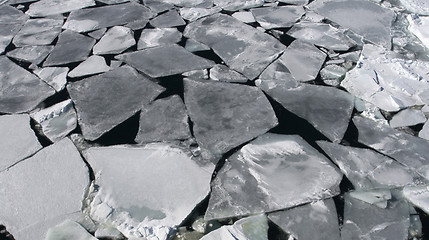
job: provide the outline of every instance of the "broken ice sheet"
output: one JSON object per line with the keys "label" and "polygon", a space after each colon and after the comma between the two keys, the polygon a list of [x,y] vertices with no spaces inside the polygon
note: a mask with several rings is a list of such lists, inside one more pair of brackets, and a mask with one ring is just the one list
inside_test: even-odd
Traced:
{"label": "broken ice sheet", "polygon": [[337,213],[335,204],[332,199],[327,199],[325,200],[317,201],[290,209],[276,212],[268,214],[268,218],[277,225],[284,231],[290,234],[295,239],[306,239],[323,240],[327,239],[336,240],[340,240],[340,233]]}
{"label": "broken ice sheet", "polygon": [[236,12],[232,14],[233,17],[245,23],[251,23],[256,22],[256,21],[252,13],[248,11],[239,11],[241,12]]}
{"label": "broken ice sheet", "polygon": [[429,141],[429,121],[426,121],[426,122],[423,126],[418,135],[421,138],[425,139]]}
{"label": "broken ice sheet", "polygon": [[17,162],[31,155],[37,151],[42,148],[42,147],[33,131],[30,126],[30,119],[28,115],[24,114],[20,115],[4,115],[0,116],[0,133],[1,131],[0,150],[2,156],[0,159],[0,172]]}
{"label": "broken ice sheet", "polygon": [[354,95],[373,104],[386,111],[398,111],[409,106],[418,105],[428,101],[425,97],[421,97],[429,92],[429,78],[427,73],[421,71],[420,69],[429,67],[428,63],[419,60],[411,61],[396,57],[395,53],[374,45],[365,44],[359,60],[356,67],[347,73],[345,79],[341,82],[341,86]]}
{"label": "broken ice sheet", "polygon": [[67,219],[63,222],[54,227],[50,228],[47,232],[45,239],[46,240],[72,239],[87,240],[97,240],[97,239],[85,230],[81,225],[76,222]]}
{"label": "broken ice sheet", "polygon": [[143,106],[151,101],[162,92],[164,88],[151,81],[130,67],[125,66],[113,69],[105,73],[79,81],[69,83],[67,89],[75,106],[78,116],[78,121],[85,139],[92,141],[95,140],[105,133],[132,116],[140,110]]}
{"label": "broken ice sheet", "polygon": [[312,10],[338,24],[353,31],[373,43],[384,47],[390,50],[391,44],[391,27],[396,15],[392,10],[382,7],[376,3],[368,0],[315,0],[307,6]]}
{"label": "broken ice sheet", "polygon": [[161,14],[149,21],[149,22],[153,27],[160,28],[166,28],[182,26],[186,24],[185,22],[176,10],[171,10],[169,11]]}
{"label": "broken ice sheet", "polygon": [[68,67],[45,67],[47,68],[42,68],[34,70],[34,72],[38,77],[49,85],[53,88],[58,92],[65,88],[67,81],[66,77],[69,70]]}
{"label": "broken ice sheet", "polygon": [[211,48],[206,45],[198,42],[192,39],[187,39],[185,46],[185,49],[191,52],[205,51],[210,50],[210,49]]}
{"label": "broken ice sheet", "polygon": [[96,41],[95,39],[91,38],[75,32],[68,30],[61,32],[58,41],[54,48],[46,60],[43,64],[44,67],[58,65],[62,65],[70,63],[82,61],[87,59],[90,52]]}
{"label": "broken ice sheet", "polygon": [[177,140],[190,138],[191,136],[188,123],[188,116],[182,99],[177,94],[164,99],[159,99],[147,106],[144,106],[140,114],[140,126],[136,138],[136,142],[140,143],[147,142],[151,142],[169,140]]}
{"label": "broken ice sheet", "polygon": [[216,159],[231,149],[252,139],[266,132],[270,129],[276,126],[278,122],[272,107],[262,91],[255,87],[243,85],[211,81],[201,81],[186,79],[184,81],[184,97],[187,110],[190,117],[193,123],[193,129],[194,135],[200,147],[207,151],[208,157]]}
{"label": "broken ice sheet", "polygon": [[9,232],[17,239],[43,239],[48,228],[52,227],[68,218],[68,215],[81,211],[82,202],[89,183],[89,172],[77,149],[68,138],[64,139],[45,148],[38,152],[33,156],[13,166],[7,171],[0,172],[0,201],[5,207],[0,208],[0,224],[7,226]]}
{"label": "broken ice sheet", "polygon": [[421,186],[408,186],[403,189],[403,194],[406,199],[415,206],[421,209],[428,214],[429,214],[429,185],[425,185]]}
{"label": "broken ice sheet", "polygon": [[359,133],[358,137],[358,141],[380,152],[393,158],[404,165],[415,171],[427,179],[429,179],[429,155],[426,153],[429,148],[429,141],[422,139],[394,129],[389,126],[375,122],[371,120],[362,117],[356,116],[353,121]]}
{"label": "broken ice sheet", "polygon": [[262,80],[258,80],[257,86],[279,103],[287,110],[306,120],[330,140],[334,142],[340,142],[342,139],[348,127],[354,105],[354,98],[348,93],[337,88],[298,83],[292,81]]}
{"label": "broken ice sheet", "polygon": [[45,18],[29,19],[24,25],[13,39],[13,44],[18,47],[24,46],[47,45],[51,44],[54,40],[60,33],[63,22],[62,16],[57,16],[59,17]]}
{"label": "broken ice sheet", "polygon": [[15,8],[11,6],[6,5],[2,6],[0,4],[0,54],[2,54],[13,38],[18,32],[22,26],[26,21],[29,17],[20,11]]}
{"label": "broken ice sheet", "polygon": [[214,0],[215,5],[227,11],[237,11],[237,10],[253,8],[263,6],[264,2],[264,0],[242,0],[238,1],[234,0]]}
{"label": "broken ice sheet", "polygon": [[36,107],[40,103],[47,98],[55,93],[54,89],[34,75],[14,63],[5,56],[0,56],[0,112],[7,113],[17,113],[29,111]]}
{"label": "broken ice sheet", "polygon": [[392,193],[390,190],[386,189],[375,189],[371,190],[357,190],[351,191],[349,192],[350,196],[356,199],[357,199],[384,209],[388,207],[388,201],[392,199]]}
{"label": "broken ice sheet", "polygon": [[324,141],[316,142],[339,167],[353,185],[355,189],[393,188],[418,184],[426,182],[425,180],[412,170],[402,165],[394,160],[372,150],[368,149],[345,146]]}
{"label": "broken ice sheet", "polygon": [[182,47],[174,44],[164,45],[166,46],[155,47],[130,53],[126,53],[118,56],[116,58],[126,63],[140,71],[154,78],[168,76],[178,74],[192,70],[207,68],[209,68],[215,65],[215,63],[211,61],[193,54],[186,50]]}
{"label": "broken ice sheet", "polygon": [[[97,221],[110,224],[118,229],[127,237],[141,237],[166,240],[173,227],[180,224],[195,207],[199,203],[209,194],[210,186],[211,172],[199,166],[187,151],[173,145],[163,144],[151,144],[137,147],[128,146],[98,147],[88,149],[84,154],[94,170],[96,177],[95,184],[99,187],[91,204],[91,217]],[[210,167],[212,171],[214,166]]]}
{"label": "broken ice sheet", "polygon": [[300,137],[295,135],[282,135],[267,133],[257,138],[229,157],[212,182],[212,192],[210,196],[208,208],[205,215],[205,219],[220,219],[264,212],[269,212],[296,206],[301,204],[334,196],[339,193],[339,184],[342,178],[342,174],[330,161]]}
{"label": "broken ice sheet", "polygon": [[43,61],[53,49],[55,47],[51,46],[25,46],[21,48],[17,48],[13,50],[8,52],[6,55],[9,57],[16,59],[20,61],[24,61],[33,63],[37,65]]}
{"label": "broken ice sheet", "polygon": [[350,239],[408,239],[408,230],[410,225],[409,212],[409,204],[405,201],[393,201],[388,207],[384,209],[357,199],[353,197],[347,192],[345,195],[344,220],[344,224],[341,231],[341,236],[343,240]]}
{"label": "broken ice sheet", "polygon": [[106,63],[106,61],[104,57],[95,55],[92,55],[87,59],[78,65],[78,66],[68,73],[68,76],[73,78],[96,74],[99,73],[107,72],[110,68]]}
{"label": "broken ice sheet", "polygon": [[[408,28],[410,32],[414,34],[426,47],[427,48],[429,48],[429,34],[427,30],[429,27],[429,16],[408,15],[407,18],[409,24]],[[428,7],[428,15],[429,13],[429,5]]]}
{"label": "broken ice sheet", "polygon": [[181,8],[179,11],[179,12],[183,19],[185,19],[191,22],[201,18],[204,17],[220,12],[222,9],[219,7],[214,7],[210,8]]}
{"label": "broken ice sheet", "polygon": [[77,120],[76,113],[73,107],[73,104],[71,100],[66,100],[56,104],[47,108],[38,111],[31,114],[31,117],[42,126],[43,133],[47,138],[53,142],[60,140],[66,136],[69,133],[76,128],[77,124]]}
{"label": "broken ice sheet", "polygon": [[261,214],[257,215],[251,216],[236,221],[233,225],[227,225],[213,231],[206,235],[201,238],[201,240],[220,240],[218,239],[227,240],[268,240],[268,222],[267,218],[265,214]]}
{"label": "broken ice sheet", "polygon": [[218,81],[231,82],[245,83],[248,79],[239,73],[222,64],[218,64],[211,68],[210,71],[210,79]]}
{"label": "broken ice sheet", "polygon": [[410,12],[416,13],[422,15],[429,15],[429,2],[428,2],[424,0],[399,0],[400,4],[404,7]]}
{"label": "broken ice sheet", "polygon": [[135,45],[136,43],[134,36],[134,32],[129,28],[121,26],[114,26],[107,31],[97,44],[93,48],[93,54],[118,54]]}
{"label": "broken ice sheet", "polygon": [[408,109],[403,110],[393,116],[389,123],[392,128],[404,127],[408,126],[412,126],[426,122],[426,118],[423,112],[419,110],[413,109],[408,108]]}
{"label": "broken ice sheet", "polygon": [[242,74],[252,80],[256,78],[285,48],[278,40],[230,16],[223,14],[216,14],[211,16],[200,19],[187,25],[184,32],[185,37],[190,38],[207,45],[212,48],[215,53],[232,69]]}
{"label": "broken ice sheet", "polygon": [[30,5],[29,10],[25,12],[32,17],[40,17],[58,14],[64,13],[83,8],[92,6],[96,5],[94,0],[40,0]]}
{"label": "broken ice sheet", "polygon": [[175,28],[157,28],[153,29],[144,29],[141,34],[140,39],[139,39],[137,48],[138,50],[165,45],[173,44],[181,41],[182,37],[182,33],[180,32]]}
{"label": "broken ice sheet", "polygon": [[304,8],[300,6],[282,6],[280,7],[274,7],[254,8],[250,10],[253,15],[255,19],[264,29],[281,28],[287,28],[292,26],[296,21],[300,19],[305,12]]}
{"label": "broken ice sheet", "polygon": [[355,45],[352,40],[348,37],[341,31],[335,28],[328,24],[323,23],[305,22],[301,22],[294,24],[292,28],[287,32],[287,34],[297,39],[322,47],[333,50],[340,51],[346,51]]}
{"label": "broken ice sheet", "polygon": [[114,5],[110,5],[94,8],[90,8],[73,11],[68,17],[66,22],[63,27],[65,29],[72,30],[76,32],[87,32],[101,28],[122,25],[129,24],[146,20],[149,20],[149,18],[153,17],[153,13],[146,7],[141,4],[132,2],[128,3]]}

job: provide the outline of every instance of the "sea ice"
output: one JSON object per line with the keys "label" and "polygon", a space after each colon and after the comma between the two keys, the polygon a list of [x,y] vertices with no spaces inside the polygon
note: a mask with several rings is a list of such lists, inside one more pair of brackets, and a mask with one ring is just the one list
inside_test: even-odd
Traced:
{"label": "sea ice", "polygon": [[93,55],[89,57],[84,61],[78,65],[78,66],[68,73],[68,76],[74,78],[79,77],[96,74],[99,73],[107,72],[110,68],[106,63],[106,61],[104,57],[96,55]]}
{"label": "sea ice", "polygon": [[203,17],[209,16],[219,12],[222,10],[220,7],[214,7],[210,8],[181,8],[179,11],[182,18],[192,22]]}
{"label": "sea ice", "polygon": [[0,223],[8,227],[8,231],[17,239],[43,239],[48,229],[75,215],[81,211],[82,204],[89,182],[89,174],[88,169],[75,146],[68,138],[64,139],[54,144],[43,149],[31,157],[15,165],[8,170],[0,173],[0,201],[4,207],[0,208]]}
{"label": "sea ice", "polygon": [[427,122],[425,123],[420,131],[418,136],[421,138],[425,139],[429,141],[429,121],[425,121]]}
{"label": "sea ice", "polygon": [[121,146],[91,148],[84,152],[86,158],[93,168],[96,175],[95,183],[98,188],[91,203],[91,216],[94,220],[110,224],[118,229],[128,238],[137,237],[165,240],[174,227],[180,224],[190,213],[208,194],[210,190],[210,181],[212,173],[203,168],[192,158],[190,153],[173,145],[163,144],[151,144],[137,147],[123,145]]}
{"label": "sea ice", "polygon": [[425,123],[427,119],[426,118],[423,112],[419,110],[413,109],[408,108],[408,109],[403,110],[393,116],[389,123],[392,128],[411,126],[423,123]]}
{"label": "sea ice", "polygon": [[151,105],[144,106],[140,114],[140,126],[135,140],[137,143],[150,142],[187,139],[191,137],[188,122],[188,117],[185,106],[181,98],[177,94],[164,99],[159,99],[150,104]]}
{"label": "sea ice", "polygon": [[408,186],[403,189],[403,194],[406,199],[411,203],[424,211],[428,214],[429,214],[429,185],[425,185],[421,186]]}
{"label": "sea ice", "polygon": [[30,62],[37,65],[41,63],[48,55],[53,49],[55,47],[51,46],[39,46],[35,45],[37,46],[26,46],[9,51],[6,55],[11,58],[18,59],[16,60]]}
{"label": "sea ice", "polygon": [[69,220],[65,220],[65,221],[58,225],[49,229],[46,235],[45,240],[73,240],[71,239],[78,240],[97,240],[97,238],[96,238],[86,231],[81,225],[76,222]]}
{"label": "sea ice", "polygon": [[422,15],[429,15],[429,2],[428,2],[424,0],[399,0],[399,1],[408,11]]}
{"label": "sea ice", "polygon": [[327,199],[325,200],[317,201],[290,209],[276,212],[268,214],[268,218],[277,225],[284,231],[290,234],[295,239],[304,239],[323,240],[327,239],[336,240],[340,240],[340,233],[337,213],[335,204],[332,199]]}
{"label": "sea ice", "polygon": [[191,52],[205,51],[210,50],[210,49],[211,48],[206,45],[198,42],[192,39],[187,39],[185,46],[185,49]]}
{"label": "sea ice", "polygon": [[4,54],[3,53],[14,37],[19,31],[24,23],[26,22],[29,17],[25,14],[15,8],[11,6],[6,5],[2,6],[0,4],[0,54]]}
{"label": "sea ice", "polygon": [[257,138],[229,157],[212,182],[212,189],[207,210],[204,219],[219,219],[242,216],[258,213],[275,211],[334,196],[339,193],[339,186],[342,176],[338,169],[325,157],[301,138],[295,135],[281,135],[268,133]]}
{"label": "sea ice", "polygon": [[16,64],[4,56],[0,56],[0,112],[7,113],[17,113],[29,111],[36,107],[37,105],[48,97],[54,94],[56,92],[49,85],[42,81],[37,77]]}
{"label": "sea ice", "polygon": [[186,24],[185,22],[176,10],[171,10],[167,12],[160,15],[149,21],[149,22],[153,27],[160,28],[168,28],[182,26]]}
{"label": "sea ice", "polygon": [[97,40],[98,40],[106,33],[107,29],[108,28],[101,28],[87,33],[88,35],[89,36]]}
{"label": "sea ice", "polygon": [[286,28],[290,27],[297,21],[298,21],[305,12],[304,8],[301,6],[282,6],[280,7],[273,7],[253,8],[250,10],[253,15],[255,19],[264,29],[281,28]]}
{"label": "sea ice", "polygon": [[215,53],[232,69],[242,74],[252,80],[256,78],[285,48],[278,40],[230,16],[223,14],[217,14],[200,19],[187,25],[184,32],[184,36],[205,44],[212,48]]}
{"label": "sea ice", "polygon": [[27,46],[44,45],[48,45],[52,43],[56,37],[60,34],[63,23],[63,19],[59,16],[60,17],[45,18],[29,19],[24,25],[13,39],[13,44],[18,47]]}
{"label": "sea ice", "polygon": [[172,44],[180,42],[182,38],[182,33],[180,32],[175,28],[156,28],[154,29],[144,29],[141,34],[140,39],[139,39],[137,48],[138,50]]}
{"label": "sea ice", "polygon": [[47,108],[31,113],[31,117],[42,126],[43,133],[47,138],[53,142],[57,142],[63,138],[69,133],[76,128],[77,124],[77,118],[75,109],[73,108],[73,104],[71,100],[66,100],[56,104]]}
{"label": "sea ice", "polygon": [[29,10],[25,12],[32,17],[40,17],[70,12],[75,10],[84,8],[96,5],[94,0],[40,0],[30,5]]}
{"label": "sea ice", "polygon": [[[429,34],[427,30],[429,27],[429,16],[408,15],[407,18],[409,24],[408,28],[411,33],[413,33],[429,50]],[[429,15],[429,4],[427,10]]]}
{"label": "sea ice", "polygon": [[222,64],[218,64],[211,68],[210,71],[210,79],[218,81],[233,82],[243,83],[247,82],[248,79],[239,73]]}
{"label": "sea ice", "polygon": [[222,8],[223,10],[230,11],[237,11],[237,10],[253,8],[263,6],[264,2],[264,0],[243,0],[239,1],[231,0],[214,0],[215,5]]}
{"label": "sea ice", "polygon": [[233,14],[232,15],[233,17],[245,23],[251,23],[256,22],[256,21],[252,13],[248,11],[239,11],[241,12],[236,12]]}
{"label": "sea ice", "polygon": [[93,48],[93,53],[98,55],[103,54],[118,54],[135,45],[136,43],[133,31],[129,28],[121,26],[114,26],[107,31],[97,44]]}
{"label": "sea ice", "polygon": [[184,48],[174,44],[169,44],[171,45],[160,46],[129,53],[127,53],[117,56],[117,59],[121,60],[140,71],[154,78],[178,74],[192,70],[207,68],[209,68],[215,65],[212,61],[206,59],[193,54],[186,50]]}
{"label": "sea ice", "polygon": [[29,115],[23,114],[21,115],[4,115],[0,116],[0,128],[1,136],[0,147],[0,151],[2,155],[0,162],[0,172],[4,170],[19,161],[31,155],[37,151],[42,148],[42,147],[30,126],[30,120]]}
{"label": "sea ice", "polygon": [[67,83],[67,76],[69,69],[68,67],[45,67],[47,68],[42,68],[34,70],[34,72],[38,77],[49,85],[53,88],[58,92],[65,88],[65,87]]}
{"label": "sea ice", "polygon": [[263,93],[258,88],[249,86],[221,82],[209,81],[200,81],[184,79],[184,95],[186,107],[189,115],[193,123],[193,129],[194,135],[200,147],[206,150],[209,158],[217,158],[231,149],[252,139],[266,132],[270,129],[276,126],[278,122],[274,112],[268,100]]}

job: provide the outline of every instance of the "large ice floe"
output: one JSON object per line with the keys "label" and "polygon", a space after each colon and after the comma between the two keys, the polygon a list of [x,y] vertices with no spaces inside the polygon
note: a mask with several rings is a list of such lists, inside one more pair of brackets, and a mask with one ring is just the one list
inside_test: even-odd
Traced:
{"label": "large ice floe", "polygon": [[429,235],[429,2],[425,0],[0,0],[0,240],[263,240],[352,239],[425,240]]}

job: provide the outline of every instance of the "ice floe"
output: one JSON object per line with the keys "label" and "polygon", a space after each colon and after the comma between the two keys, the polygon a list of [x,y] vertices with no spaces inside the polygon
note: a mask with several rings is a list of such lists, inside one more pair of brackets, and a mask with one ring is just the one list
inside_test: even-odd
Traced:
{"label": "ice floe", "polygon": [[103,54],[118,54],[135,45],[137,41],[134,39],[134,35],[133,31],[129,28],[121,26],[114,26],[107,31],[100,40],[93,48],[93,53],[98,55]]}

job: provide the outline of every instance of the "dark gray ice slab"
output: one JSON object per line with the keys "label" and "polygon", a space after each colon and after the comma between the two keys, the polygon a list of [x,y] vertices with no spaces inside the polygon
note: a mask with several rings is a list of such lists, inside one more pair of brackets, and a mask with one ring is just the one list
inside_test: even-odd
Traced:
{"label": "dark gray ice slab", "polygon": [[294,24],[292,28],[287,32],[287,34],[297,39],[322,47],[333,50],[342,51],[346,51],[355,45],[354,42],[341,31],[335,28],[328,24],[323,23],[305,22],[300,22],[295,24]]}
{"label": "dark gray ice slab", "polygon": [[25,14],[13,7],[8,5],[0,6],[0,55],[4,52],[6,48],[18,32],[22,26],[27,20],[29,17]]}
{"label": "dark gray ice slab", "polygon": [[86,60],[81,63],[71,71],[68,74],[69,77],[79,77],[91,75],[99,73],[107,72],[110,68],[111,67],[107,66],[105,58],[101,56],[95,55],[89,56]]}
{"label": "dark gray ice slab", "polygon": [[127,53],[117,56],[117,59],[121,60],[142,72],[154,78],[178,74],[192,70],[207,68],[209,68],[215,65],[215,63],[211,61],[193,54],[178,45],[172,44],[170,45],[160,46],[130,53]]}
{"label": "dark gray ice slab", "polygon": [[155,13],[159,13],[167,11],[171,9],[174,9],[174,5],[167,3],[164,2],[159,0],[143,0],[143,4],[150,9]]}
{"label": "dark gray ice slab", "polygon": [[157,28],[153,29],[144,29],[142,32],[137,46],[138,50],[154,47],[173,44],[180,42],[182,38],[182,33],[180,32],[175,28]]}
{"label": "dark gray ice slab", "polygon": [[49,66],[62,65],[86,60],[88,57],[96,41],[95,39],[83,35],[69,30],[67,30],[60,33],[58,41],[54,48],[46,60],[43,64],[44,67]]}
{"label": "dark gray ice slab", "polygon": [[232,0],[214,0],[215,5],[227,11],[237,11],[237,10],[253,8],[262,6],[264,4],[264,0],[244,0],[240,1]]}
{"label": "dark gray ice slab", "polygon": [[38,77],[49,85],[53,88],[58,92],[65,88],[67,81],[66,77],[69,70],[69,68],[67,67],[45,67],[47,68],[42,68],[34,70],[34,72]]}
{"label": "dark gray ice slab", "polygon": [[165,89],[146,78],[130,67],[120,67],[105,73],[79,81],[70,83],[67,88],[78,114],[78,123],[82,130],[83,136],[88,140],[95,140],[139,111],[143,106],[151,101]]}
{"label": "dark gray ice slab", "polygon": [[324,200],[318,201],[290,209],[269,214],[268,218],[282,229],[282,230],[291,235],[296,239],[303,239],[324,240],[328,239],[335,240],[340,240],[340,233],[337,213],[335,204],[332,199],[328,199]]}
{"label": "dark gray ice slab", "polygon": [[211,48],[206,45],[196,41],[192,39],[188,39],[186,42],[185,47],[185,49],[191,52],[204,51],[211,50],[209,49]]}
{"label": "dark gray ice slab", "polygon": [[250,10],[253,15],[255,19],[264,29],[281,28],[286,28],[290,27],[297,21],[298,21],[305,12],[304,8],[300,6],[282,6],[280,7],[274,7],[254,8]]}
{"label": "dark gray ice slab", "polygon": [[146,7],[141,4],[132,2],[128,3],[114,5],[110,5],[101,7],[84,9],[78,10],[71,13],[63,27],[63,28],[71,30],[78,32],[86,32],[106,27],[116,26],[120,25],[131,24],[138,22],[145,21],[149,20],[149,18],[153,17],[153,13]]}
{"label": "dark gray ice slab", "polygon": [[212,189],[207,210],[204,219],[218,219],[241,216],[284,209],[317,200],[328,198],[339,194],[339,186],[342,176],[338,169],[325,157],[301,138],[295,135],[281,135],[268,133],[257,138],[229,157],[212,182]]}
{"label": "dark gray ice slab", "polygon": [[83,201],[90,180],[88,170],[77,149],[69,139],[66,138],[43,149],[30,158],[20,162],[12,167],[7,171],[0,172],[0,201],[4,207],[0,208],[0,224],[7,226],[8,231],[17,239],[44,239],[47,230],[68,218],[70,215],[81,211]]}
{"label": "dark gray ice slab", "polygon": [[374,151],[369,149],[350,147],[323,141],[317,143],[340,168],[353,185],[355,189],[364,190],[380,188],[393,188],[424,183],[427,182],[414,171],[402,165],[396,161]]}
{"label": "dark gray ice slab", "polygon": [[185,93],[184,94],[185,102],[188,113],[193,123],[193,131],[197,141],[201,148],[210,151],[206,154],[213,154],[215,159],[235,147],[248,141],[266,132],[270,129],[276,126],[278,122],[274,112],[268,100],[263,93],[258,88],[249,86],[227,83],[211,81],[197,81],[185,79],[184,84]]}
{"label": "dark gray ice slab", "polygon": [[115,227],[127,237],[137,239],[155,239],[166,240],[174,227],[180,224],[191,212],[208,194],[210,190],[210,183],[212,172],[200,167],[189,152],[173,145],[165,144],[150,144],[136,147],[125,145],[106,147],[92,147],[83,153],[94,170],[96,177],[95,183],[99,189],[94,193],[94,197],[91,202],[90,216],[95,220]]}
{"label": "dark gray ice slab", "polygon": [[265,92],[281,104],[285,108],[289,111],[306,120],[329,139],[334,142],[341,141],[348,127],[354,105],[354,97],[348,93],[337,88],[296,83],[283,81],[267,80],[258,81],[257,85]]}
{"label": "dark gray ice slab", "polygon": [[148,22],[154,27],[159,28],[165,28],[182,26],[186,24],[185,22],[176,10],[171,10],[158,16]]}
{"label": "dark gray ice slab", "polygon": [[411,126],[423,123],[425,123],[427,120],[423,112],[419,110],[413,109],[408,108],[401,111],[393,116],[389,123],[392,128]]}
{"label": "dark gray ice slab", "polygon": [[94,6],[96,2],[93,0],[41,0],[30,5],[29,10],[25,13],[33,17],[40,17],[58,14],[69,12],[87,7]]}
{"label": "dark gray ice slab", "polygon": [[391,27],[396,15],[392,10],[382,7],[373,1],[365,0],[317,0],[308,5],[310,9],[340,25],[353,31],[373,43],[390,49],[391,45]]}
{"label": "dark gray ice slab", "polygon": [[232,69],[242,74],[252,80],[256,78],[285,48],[278,40],[234,18],[224,14],[217,14],[200,19],[187,25],[184,32],[184,36],[205,44],[212,48],[215,53]]}
{"label": "dark gray ice slab", "polygon": [[[207,8],[212,6],[213,4],[213,0],[163,0],[160,2],[162,2],[178,6],[183,7],[202,7]],[[156,0],[159,1],[161,0]]]}
{"label": "dark gray ice slab", "polygon": [[429,157],[428,153],[429,145],[429,141],[422,139],[394,129],[389,126],[362,117],[356,116],[353,121],[357,128],[359,133],[358,137],[358,141],[380,152],[393,158],[404,165],[414,170],[427,179],[429,179]]}
{"label": "dark gray ice slab", "polygon": [[30,126],[30,120],[29,115],[23,114],[21,115],[4,115],[0,116],[0,130],[1,134],[0,145],[0,151],[2,156],[0,159],[0,172],[17,162],[31,155],[37,151],[42,148],[42,147],[33,131]]}
{"label": "dark gray ice slab", "polygon": [[60,34],[62,25],[63,25],[63,20],[61,15],[56,17],[48,18],[42,18],[32,19],[28,20],[13,39],[13,44],[18,47],[29,45],[31,46],[38,45],[48,45],[52,43],[56,37]]}
{"label": "dark gray ice slab", "polygon": [[344,219],[344,224],[341,233],[341,239],[345,240],[354,239],[393,239],[404,240],[408,239],[408,229],[410,225],[409,210],[409,204],[404,201],[394,201],[391,205],[386,208],[381,208],[357,199],[353,197],[348,193],[345,194]]}
{"label": "dark gray ice slab", "polygon": [[143,108],[140,114],[140,126],[135,141],[138,143],[171,140],[177,140],[190,138],[191,136],[188,123],[188,116],[182,99],[178,95],[174,95],[165,99],[160,99]]}
{"label": "dark gray ice slab", "polygon": [[95,54],[118,54],[135,45],[136,43],[134,36],[134,32],[129,28],[121,26],[114,26],[107,31],[103,36],[98,43],[94,45],[93,52]]}
{"label": "dark gray ice slab", "polygon": [[221,8],[216,6],[217,7],[207,8],[193,8],[195,7],[189,8],[181,8],[179,11],[182,18],[187,20],[190,22],[192,22],[203,17],[205,17],[219,12],[222,10]]}
{"label": "dark gray ice slab", "polygon": [[243,83],[247,82],[248,79],[239,73],[222,64],[218,64],[211,68],[210,71],[210,79],[217,80],[215,81],[234,82],[239,82]]}
{"label": "dark gray ice slab", "polygon": [[17,48],[11,51],[6,54],[7,56],[18,60],[21,61],[32,62],[30,63],[38,64],[42,62],[54,48],[53,46],[25,46],[21,48]]}
{"label": "dark gray ice slab", "polygon": [[54,89],[34,75],[14,63],[5,56],[1,56],[0,59],[0,112],[7,113],[16,113],[29,111],[31,110],[48,97],[55,93]]}

